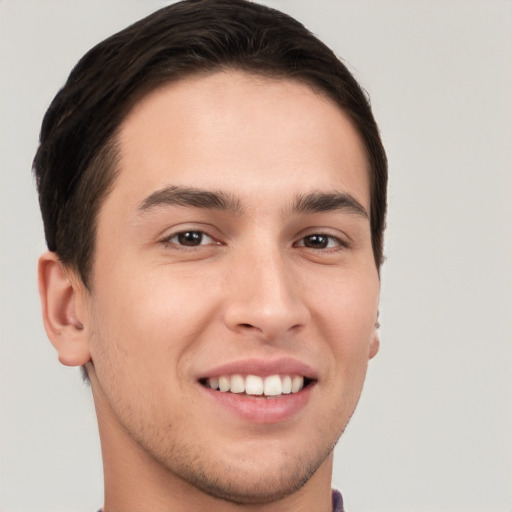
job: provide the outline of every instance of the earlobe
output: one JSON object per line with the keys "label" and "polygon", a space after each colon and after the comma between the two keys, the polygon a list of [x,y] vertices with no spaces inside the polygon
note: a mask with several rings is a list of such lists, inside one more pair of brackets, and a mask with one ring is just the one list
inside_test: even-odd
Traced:
{"label": "earlobe", "polygon": [[371,359],[378,353],[380,346],[380,340],[379,333],[380,323],[378,319],[379,313],[377,313],[377,319],[375,323],[373,336],[371,342],[370,341],[369,354],[369,359]]}
{"label": "earlobe", "polygon": [[58,352],[59,361],[63,364],[69,366],[80,366],[90,361],[90,355],[86,330],[84,326],[82,317],[81,298],[76,287],[72,283],[68,272],[54,252],[46,252],[40,257],[38,265],[38,272],[39,292],[41,301],[43,320],[46,332],[50,340]]}
{"label": "earlobe", "polygon": [[380,341],[379,336],[377,331],[374,332],[373,338],[370,344],[369,353],[369,359],[372,359],[378,352],[380,345]]}

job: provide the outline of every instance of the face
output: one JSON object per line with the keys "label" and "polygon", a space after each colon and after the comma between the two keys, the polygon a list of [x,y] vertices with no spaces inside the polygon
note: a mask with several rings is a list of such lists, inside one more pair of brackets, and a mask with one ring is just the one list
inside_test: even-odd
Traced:
{"label": "face", "polygon": [[291,81],[265,79],[235,72],[222,72],[165,86],[143,98],[121,125],[119,175],[99,214],[91,293],[84,293],[85,322],[92,364],[89,368],[102,436],[130,461],[218,497],[243,503],[273,500],[299,489],[310,477],[328,468],[333,447],[351,417],[361,392],[369,358],[375,354],[378,343],[375,332],[380,283],[372,252],[369,218],[369,178],[363,146],[349,119],[334,104],[304,85]]}

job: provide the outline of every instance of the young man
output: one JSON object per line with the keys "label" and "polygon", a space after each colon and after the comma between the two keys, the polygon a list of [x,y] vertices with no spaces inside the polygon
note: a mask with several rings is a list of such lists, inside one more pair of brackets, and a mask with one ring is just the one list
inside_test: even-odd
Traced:
{"label": "young man", "polygon": [[166,511],[342,511],[341,495],[331,492],[332,453],[359,400],[368,362],[378,351],[377,322],[387,179],[386,158],[368,102],[352,76],[328,48],[290,17],[259,5],[237,0],[200,1],[174,3],[97,45],[80,61],[45,115],[35,166],[48,250],[39,260],[39,282],[45,328],[64,365],[81,366],[92,387],[100,432],[105,476],[105,512]]}

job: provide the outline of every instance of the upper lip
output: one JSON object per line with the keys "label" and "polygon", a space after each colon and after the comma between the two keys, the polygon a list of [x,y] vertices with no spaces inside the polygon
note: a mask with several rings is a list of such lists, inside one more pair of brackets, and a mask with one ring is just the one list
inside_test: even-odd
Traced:
{"label": "upper lip", "polygon": [[317,373],[308,365],[295,359],[286,357],[286,358],[269,359],[255,358],[235,360],[212,368],[199,375],[199,379],[238,374],[247,375],[255,375],[263,377],[279,374],[284,375],[298,375],[313,380],[317,380]]}

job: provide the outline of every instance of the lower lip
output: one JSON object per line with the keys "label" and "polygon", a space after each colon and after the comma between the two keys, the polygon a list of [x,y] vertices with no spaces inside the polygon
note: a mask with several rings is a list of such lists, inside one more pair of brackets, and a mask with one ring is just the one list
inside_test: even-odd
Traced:
{"label": "lower lip", "polygon": [[264,424],[269,424],[282,422],[292,418],[300,412],[306,405],[309,399],[314,384],[313,382],[299,392],[276,397],[266,398],[220,391],[201,386],[204,391],[219,405],[225,408],[242,419],[253,423]]}

